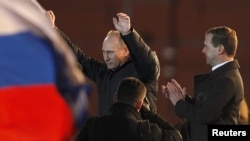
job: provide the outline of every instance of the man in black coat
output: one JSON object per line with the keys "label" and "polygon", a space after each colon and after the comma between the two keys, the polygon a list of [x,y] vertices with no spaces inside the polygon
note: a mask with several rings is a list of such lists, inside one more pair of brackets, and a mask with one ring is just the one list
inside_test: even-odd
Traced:
{"label": "man in black coat", "polygon": [[173,79],[172,81],[167,83],[167,85],[162,87],[164,95],[169,98],[175,107],[176,114],[180,117],[188,120],[188,131],[189,138],[193,141],[208,141],[208,134],[207,128],[209,124],[236,125],[238,120],[240,107],[241,103],[244,98],[244,90],[242,78],[239,69],[240,67],[237,60],[234,58],[236,53],[238,42],[237,38],[236,31],[228,27],[220,26],[209,29],[205,34],[204,47],[202,51],[205,55],[207,63],[212,67],[212,72],[205,74],[196,75],[194,79],[194,91],[193,98],[185,94],[185,90],[180,86],[178,82]]}
{"label": "man in black coat", "polygon": [[146,95],[146,88],[144,84],[138,79],[133,77],[127,77],[122,80],[118,88],[116,96],[117,102],[111,107],[110,114],[100,117],[93,117],[87,120],[86,124],[84,125],[77,138],[77,141],[182,141],[182,138],[178,130],[177,130],[170,124],[165,120],[158,115],[152,112],[147,110],[146,108],[142,108],[143,102]]}
{"label": "man in black coat", "polygon": [[[99,61],[86,55],[83,50],[76,46],[71,41],[62,31],[58,30],[67,42],[72,49],[76,55],[77,59],[80,64],[82,68],[83,73],[91,80],[96,84],[98,93],[98,112],[100,116],[108,114],[109,110],[114,102],[114,94],[117,88],[119,83],[123,78],[128,77],[135,77],[141,80],[145,85],[147,89],[147,94],[144,103],[150,107],[148,107],[152,112],[157,112],[156,104],[158,89],[158,84],[160,72],[160,66],[158,58],[155,51],[152,51],[150,47],[146,44],[138,33],[131,27],[130,18],[127,14],[123,13],[118,13],[117,18],[113,18],[113,23],[116,30],[110,30],[105,38],[103,42],[102,49],[103,56],[104,62]],[[49,11],[52,18],[52,23],[54,27],[54,16],[52,12],[53,11]]]}

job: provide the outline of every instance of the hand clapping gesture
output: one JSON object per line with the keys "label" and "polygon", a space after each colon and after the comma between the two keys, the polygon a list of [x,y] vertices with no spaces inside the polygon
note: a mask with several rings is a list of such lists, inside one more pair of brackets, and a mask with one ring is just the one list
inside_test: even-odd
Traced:
{"label": "hand clapping gesture", "polygon": [[168,83],[164,86],[163,84],[162,89],[163,95],[167,98],[169,98],[173,105],[175,105],[177,101],[178,101],[185,98],[186,90],[186,88],[182,88],[178,82],[176,80],[172,79],[171,80],[170,82],[166,82]]}

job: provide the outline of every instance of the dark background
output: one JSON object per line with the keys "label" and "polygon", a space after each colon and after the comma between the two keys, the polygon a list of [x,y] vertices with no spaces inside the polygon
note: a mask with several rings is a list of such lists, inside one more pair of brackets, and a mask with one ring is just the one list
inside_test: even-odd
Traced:
{"label": "dark background", "polygon": [[[56,16],[56,25],[66,33],[71,38],[74,43],[84,50],[84,52],[90,56],[99,60],[103,60],[101,49],[103,40],[106,34],[109,30],[114,28],[112,22],[112,18],[116,13],[121,12],[127,13],[131,18],[132,26],[136,29],[151,48],[156,51],[159,57],[161,66],[161,73],[160,78],[158,99],[157,103],[158,107],[158,112],[169,121],[175,124],[181,119],[175,115],[172,105],[168,99],[164,98],[161,92],[161,85],[165,84],[170,78],[174,78],[187,88],[188,93],[192,95],[193,89],[193,76],[198,73],[203,73],[212,70],[206,63],[205,57],[201,52],[203,46],[204,36],[204,32],[210,28],[215,26],[226,25],[236,30],[239,42],[238,51],[236,56],[241,66],[241,71],[245,87],[245,96],[250,103],[249,89],[250,81],[249,53],[250,49],[250,40],[249,29],[250,21],[249,17],[250,9],[250,0],[158,0],[38,0],[44,8],[53,10]],[[90,102],[90,115],[96,115],[97,111],[97,96],[94,84]]]}

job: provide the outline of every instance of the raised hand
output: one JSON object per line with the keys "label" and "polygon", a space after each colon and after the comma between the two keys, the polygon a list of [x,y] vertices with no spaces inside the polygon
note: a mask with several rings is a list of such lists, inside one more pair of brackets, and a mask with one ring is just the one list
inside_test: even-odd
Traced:
{"label": "raised hand", "polygon": [[117,18],[113,17],[113,22],[114,26],[118,32],[119,31],[122,35],[126,35],[130,33],[132,31],[130,30],[131,28],[130,18],[127,14],[123,13],[117,13]]}

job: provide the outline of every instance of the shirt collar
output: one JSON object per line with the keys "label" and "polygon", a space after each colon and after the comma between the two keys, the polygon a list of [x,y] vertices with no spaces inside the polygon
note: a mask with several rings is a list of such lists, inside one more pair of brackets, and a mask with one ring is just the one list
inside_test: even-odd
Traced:
{"label": "shirt collar", "polygon": [[227,61],[214,66],[213,68],[212,66],[212,71],[213,71],[218,68],[229,62],[234,61],[232,60],[228,61]]}

